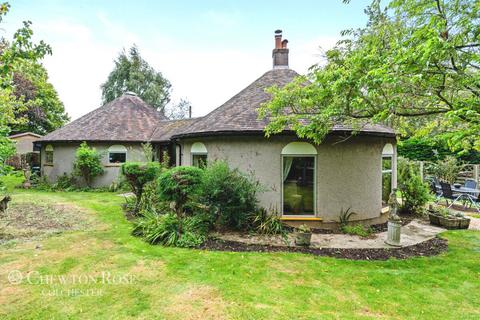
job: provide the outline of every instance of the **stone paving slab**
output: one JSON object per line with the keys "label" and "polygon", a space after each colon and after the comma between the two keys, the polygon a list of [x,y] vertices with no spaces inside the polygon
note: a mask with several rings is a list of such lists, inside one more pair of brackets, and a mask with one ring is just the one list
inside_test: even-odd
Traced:
{"label": "stone paving slab", "polygon": [[[379,248],[395,248],[385,243],[387,236],[387,232],[383,232],[374,234],[367,238],[363,238],[358,236],[343,234],[313,234],[311,241],[311,248],[360,248],[368,249]],[[414,220],[405,226],[401,226],[401,247],[409,246],[420,243],[433,238],[438,234],[447,230],[442,228],[430,225],[427,221]],[[291,234],[287,240],[277,236],[248,235],[237,233],[228,233],[226,234],[216,234],[219,239],[230,241],[236,241],[249,244],[267,245],[276,246],[294,246],[294,239]]]}

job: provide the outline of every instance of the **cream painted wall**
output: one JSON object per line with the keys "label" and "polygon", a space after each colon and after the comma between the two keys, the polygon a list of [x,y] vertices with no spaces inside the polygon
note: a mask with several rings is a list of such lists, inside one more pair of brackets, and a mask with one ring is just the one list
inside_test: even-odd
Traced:
{"label": "cream painted wall", "polygon": [[16,153],[19,154],[27,154],[25,153],[33,152],[33,142],[39,139],[38,137],[27,135],[18,137],[13,138],[9,138],[15,142]]}
{"label": "cream painted wall", "polygon": [[[338,144],[338,139],[331,138],[317,146],[316,216],[322,218],[324,222],[337,221],[341,210],[349,208],[358,214],[352,216],[352,220],[374,219],[380,217],[381,207],[381,168],[382,150],[385,143],[391,143],[395,145],[395,139],[356,136]],[[189,151],[193,142],[203,142],[208,150],[208,161],[225,160],[233,167],[238,168],[245,173],[253,173],[266,189],[259,197],[260,203],[265,208],[277,208],[278,212],[282,210],[281,151],[284,146],[290,142],[299,140],[294,137],[279,136],[270,138],[244,136],[223,138],[217,137],[192,139],[181,141],[182,149],[182,165],[191,165],[192,156]]]}
{"label": "cream painted wall", "polygon": [[[106,186],[112,184],[110,183],[118,178],[120,170],[120,164],[108,164],[108,148],[112,145],[124,145],[127,149],[127,161],[146,161],[140,143],[119,143],[115,142],[111,143],[97,143],[91,142],[88,146],[95,147],[102,156],[102,162],[105,170],[104,174],[93,180],[93,187]],[[54,158],[53,165],[49,165],[45,163],[45,154],[44,150],[47,144],[42,145],[41,159],[42,167],[42,173],[49,181],[54,182],[57,178],[65,173],[70,174],[73,170],[73,162],[75,158],[75,153],[80,143],[51,143],[54,149]]]}

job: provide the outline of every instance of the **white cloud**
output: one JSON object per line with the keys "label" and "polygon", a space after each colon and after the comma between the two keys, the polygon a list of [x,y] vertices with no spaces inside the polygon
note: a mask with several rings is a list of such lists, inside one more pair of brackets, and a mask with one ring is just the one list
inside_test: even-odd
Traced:
{"label": "white cloud", "polygon": [[[172,98],[175,102],[184,97],[192,102],[194,116],[204,115],[220,105],[271,68],[271,52],[248,47],[240,51],[226,48],[194,47],[159,33],[150,38],[142,38],[141,34],[132,33],[125,27],[112,21],[106,14],[99,12],[96,16],[102,26],[100,34],[86,25],[68,19],[42,22],[36,20],[35,27],[36,38],[43,39],[53,47],[53,55],[45,59],[44,63],[52,81],[73,120],[101,105],[101,94],[100,85],[105,81],[113,67],[113,61],[123,47],[127,48],[134,43],[138,45],[143,56],[155,69],[159,70],[171,81],[173,88]],[[306,72],[307,68],[321,59],[320,46],[326,49],[334,45],[337,39],[332,37],[321,37],[302,43],[298,43],[291,39],[290,66],[300,73]],[[220,15],[216,14],[218,23],[223,23]],[[273,49],[273,34],[271,41]]]}

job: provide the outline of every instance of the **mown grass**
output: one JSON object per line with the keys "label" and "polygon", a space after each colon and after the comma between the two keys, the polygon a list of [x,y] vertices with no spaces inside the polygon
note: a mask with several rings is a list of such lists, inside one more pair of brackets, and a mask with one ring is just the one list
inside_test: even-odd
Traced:
{"label": "mown grass", "polygon": [[[35,201],[72,203],[87,210],[84,214],[91,215],[95,221],[95,227],[84,231],[67,232],[38,242],[19,243],[14,246],[0,247],[0,319],[120,319],[124,318],[159,319],[365,319],[375,318],[398,319],[478,319],[480,315],[480,231],[450,231],[443,234],[449,241],[449,251],[437,257],[382,261],[353,261],[291,253],[240,253],[218,252],[152,246],[130,235],[131,225],[124,218],[120,208],[123,198],[111,193],[15,191],[14,201]],[[11,270],[19,270],[24,274],[34,271],[41,275],[89,275],[101,280],[102,272],[117,275],[131,274],[136,278],[128,284],[89,283],[73,284],[54,284],[24,283],[17,285],[9,283],[7,276]],[[82,294],[73,297],[63,293],[52,294],[54,289],[96,290],[94,295]]]}

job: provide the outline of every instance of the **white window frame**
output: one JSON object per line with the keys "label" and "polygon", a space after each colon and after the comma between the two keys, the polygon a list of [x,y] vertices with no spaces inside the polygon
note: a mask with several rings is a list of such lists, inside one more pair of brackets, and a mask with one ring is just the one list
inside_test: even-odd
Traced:
{"label": "white window frame", "polygon": [[[49,165],[53,165],[54,159],[54,148],[51,144],[47,144],[45,148],[45,164]],[[48,160],[47,153],[48,153],[51,152],[52,154],[52,160],[50,163]]]}
{"label": "white window frame", "polygon": [[[207,163],[208,162],[208,151],[205,145],[201,142],[196,142],[194,143],[193,143],[190,149],[190,154],[191,166],[194,166],[194,156],[200,156],[205,155],[207,159]],[[205,163],[206,166],[208,164],[206,163]]]}
{"label": "white window frame", "polygon": [[[291,142],[282,149],[281,158],[280,177],[281,175],[281,209],[282,217],[291,218],[311,218],[317,216],[317,157],[318,153],[315,147],[309,143],[305,142]],[[303,214],[299,215],[285,214],[284,211],[284,169],[283,171],[285,157],[314,157],[313,188],[313,214]]]}
{"label": "white window frame", "polygon": [[[390,174],[391,176],[391,182],[390,193],[395,187],[394,174],[394,170],[395,166],[394,159],[395,151],[393,145],[390,143],[386,143],[388,144],[385,144],[382,151],[381,164],[381,171],[382,175],[381,180],[381,188],[383,193],[383,175],[386,174]],[[390,169],[383,170],[383,160],[386,159],[390,159]]]}
{"label": "white window frame", "polygon": [[125,155],[125,162],[127,162],[128,153],[127,148],[123,145],[113,145],[108,148],[108,163],[111,164],[119,164],[123,162],[121,162],[119,163],[110,161],[111,157],[110,156],[111,153],[124,153]]}

